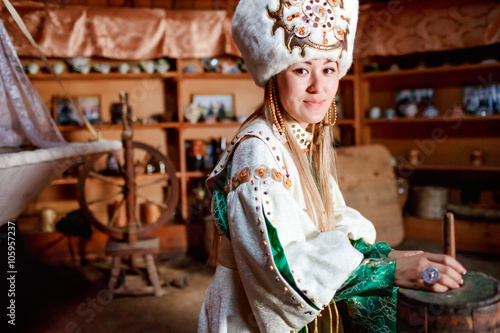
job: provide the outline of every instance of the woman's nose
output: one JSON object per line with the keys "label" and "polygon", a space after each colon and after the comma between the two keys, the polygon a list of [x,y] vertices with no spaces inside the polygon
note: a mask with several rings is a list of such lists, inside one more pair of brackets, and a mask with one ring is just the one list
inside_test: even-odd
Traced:
{"label": "woman's nose", "polygon": [[311,75],[310,83],[308,87],[308,91],[309,93],[313,93],[315,94],[323,92],[324,88],[324,83],[320,75],[312,74],[314,75]]}

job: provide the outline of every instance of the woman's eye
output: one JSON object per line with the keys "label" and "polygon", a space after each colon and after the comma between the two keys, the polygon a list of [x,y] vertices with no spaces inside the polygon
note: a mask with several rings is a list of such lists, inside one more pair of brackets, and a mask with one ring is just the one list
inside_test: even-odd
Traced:
{"label": "woman's eye", "polygon": [[295,70],[296,73],[301,74],[306,74],[307,72],[307,70],[303,68],[299,68]]}
{"label": "woman's eye", "polygon": [[326,68],[324,71],[325,74],[331,74],[335,73],[335,69],[333,68]]}

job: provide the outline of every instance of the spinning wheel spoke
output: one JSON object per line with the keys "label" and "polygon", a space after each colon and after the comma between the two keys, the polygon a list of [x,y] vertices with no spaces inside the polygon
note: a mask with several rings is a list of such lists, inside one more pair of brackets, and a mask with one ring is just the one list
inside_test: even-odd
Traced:
{"label": "spinning wheel spoke", "polygon": [[167,208],[167,204],[166,206],[165,203],[160,202],[147,197],[141,194],[137,193],[136,195],[141,198],[143,198],[147,202],[155,204],[165,209]]}
{"label": "spinning wheel spoke", "polygon": [[125,198],[123,198],[118,205],[117,204],[111,219],[108,222],[108,226],[114,226],[119,215],[121,207],[123,206],[125,202]]}
{"label": "spinning wheel spoke", "polygon": [[139,164],[141,167],[145,168],[148,162],[151,158],[151,153],[150,155],[147,151],[144,157],[140,163]]}
{"label": "spinning wheel spoke", "polygon": [[94,171],[89,171],[88,174],[91,178],[94,178],[111,185],[122,187],[124,184],[124,183],[111,179],[108,177],[100,174]]}
{"label": "spinning wheel spoke", "polygon": [[165,178],[162,178],[150,181],[150,182],[143,183],[139,185],[136,186],[137,189],[139,189],[147,187],[158,184],[168,181],[168,178],[164,177]]}
{"label": "spinning wheel spoke", "polygon": [[123,193],[122,191],[118,191],[120,192],[116,192],[113,194],[112,195],[97,199],[90,201],[87,202],[87,205],[93,205],[99,203],[108,201]]}

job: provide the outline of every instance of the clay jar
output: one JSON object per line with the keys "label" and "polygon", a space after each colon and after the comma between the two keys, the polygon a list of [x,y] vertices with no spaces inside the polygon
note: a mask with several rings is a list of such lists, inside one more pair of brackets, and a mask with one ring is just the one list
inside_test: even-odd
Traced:
{"label": "clay jar", "polygon": [[41,210],[40,215],[40,230],[43,232],[53,232],[57,231],[55,226],[57,221],[57,217],[58,217],[57,213],[54,209],[46,208]]}
{"label": "clay jar", "polygon": [[150,224],[155,222],[160,218],[162,211],[161,207],[156,204],[149,202],[140,205],[141,221],[146,224]]}

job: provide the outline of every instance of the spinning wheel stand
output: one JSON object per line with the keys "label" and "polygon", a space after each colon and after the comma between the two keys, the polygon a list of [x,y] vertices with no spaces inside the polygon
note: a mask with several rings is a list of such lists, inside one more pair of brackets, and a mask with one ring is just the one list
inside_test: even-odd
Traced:
{"label": "spinning wheel stand", "polygon": [[[110,158],[107,153],[96,155],[89,159],[80,171],[78,186],[78,198],[81,210],[93,226],[110,236],[106,249],[106,255],[112,256],[112,267],[108,287],[115,295],[140,295],[153,294],[158,297],[165,294],[161,284],[155,257],[159,250],[159,238],[151,236],[153,231],[165,223],[173,214],[178,203],[179,191],[174,167],[169,159],[162,153],[148,145],[133,141],[132,118],[127,94],[121,92],[120,97],[122,108],[123,130],[122,134],[123,150],[113,153],[112,157],[116,163],[114,172],[105,172]],[[146,264],[147,280],[144,286],[135,288],[128,285],[127,268],[123,265],[129,260],[129,268],[137,271],[135,263],[138,256],[142,256]],[[162,166],[161,173],[143,175],[147,161],[152,159]],[[155,216],[146,220],[139,216],[140,208],[147,205],[157,207]],[[138,165],[134,165],[134,161],[144,161]]]}

